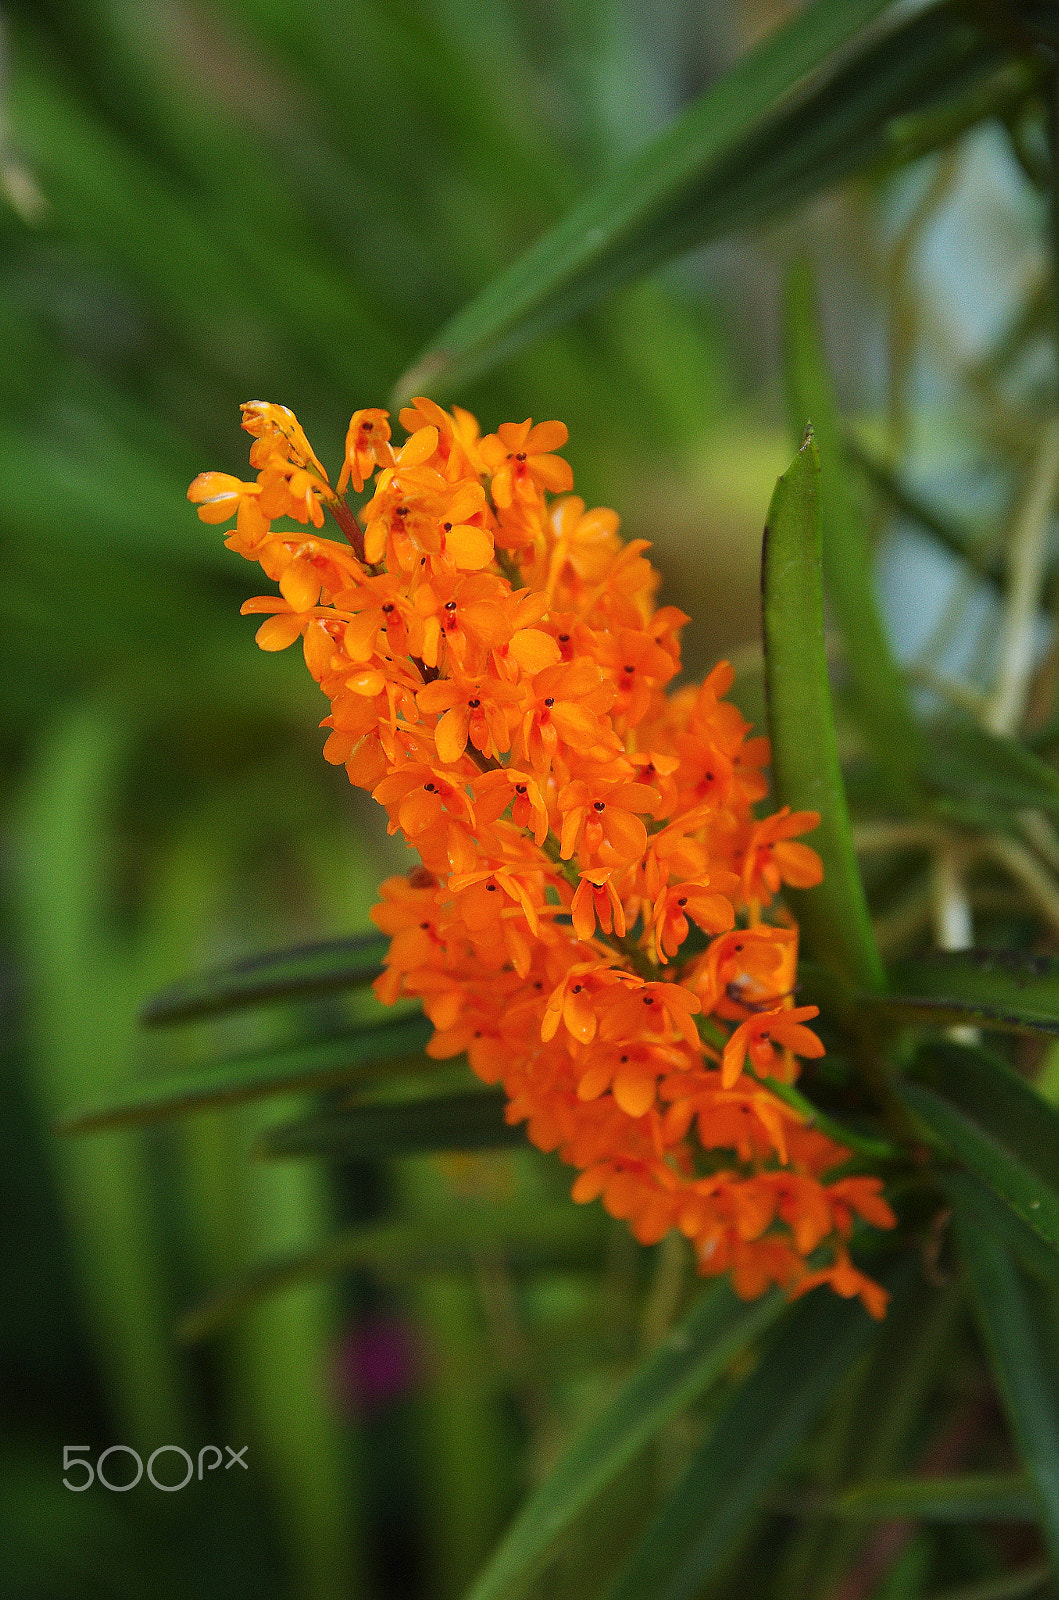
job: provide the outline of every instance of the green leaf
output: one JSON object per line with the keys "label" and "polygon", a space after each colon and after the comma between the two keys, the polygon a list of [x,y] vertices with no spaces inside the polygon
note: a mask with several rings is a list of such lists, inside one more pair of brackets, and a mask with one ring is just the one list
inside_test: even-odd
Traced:
{"label": "green leaf", "polygon": [[981,1332],[1019,1454],[1032,1480],[1042,1529],[1054,1563],[1059,1561],[1059,1395],[1055,1386],[1059,1369],[1059,1349],[1050,1316],[1033,1284],[1023,1276],[1008,1246],[992,1229],[967,1192],[959,1188],[953,1191],[957,1236]]}
{"label": "green leaf", "polygon": [[318,1246],[273,1259],[220,1285],[186,1311],[178,1326],[178,1338],[190,1343],[208,1336],[255,1303],[288,1287],[364,1267],[387,1279],[400,1279],[426,1272],[461,1270],[501,1254],[515,1267],[583,1266],[599,1257],[609,1222],[599,1207],[581,1207],[565,1202],[552,1205],[510,1204],[468,1205],[456,1210],[439,1210],[423,1221],[387,1223],[351,1228]]}
{"label": "green leaf", "polygon": [[820,335],[812,268],[801,262],[789,275],[786,292],[785,359],[790,415],[796,438],[800,439],[807,424],[811,425],[820,451],[823,565],[826,593],[840,627],[856,705],[873,750],[888,771],[898,795],[908,803],[915,803],[918,771],[923,758],[922,739],[878,609],[873,580],[874,564],[865,517],[857,505],[849,481],[838,415]]}
{"label": "green leaf", "polygon": [[1023,1267],[1045,1285],[1059,1289],[1059,1253],[1041,1236],[1024,1223],[1016,1213],[975,1177],[965,1171],[950,1171],[943,1176],[943,1188],[953,1197],[959,1197],[978,1212],[985,1226],[1004,1240],[1015,1253]]}
{"label": "green leaf", "polygon": [[1059,1251],[1059,1113],[989,1052],[948,1041],[925,1045],[916,1062],[927,1074],[928,1082],[895,1081],[894,1092],[924,1123],[933,1137],[1008,1205],[1023,1222],[1054,1249]]}
{"label": "green leaf", "polygon": [[288,1050],[237,1057],[197,1073],[131,1084],[124,1093],[104,1102],[67,1113],[56,1125],[61,1133],[76,1133],[165,1119],[195,1111],[298,1091],[319,1091],[364,1078],[404,1071],[423,1064],[421,1053],[434,1030],[421,1015],[392,1019]]}
{"label": "green leaf", "polygon": [[727,1285],[717,1284],[705,1292],[685,1321],[635,1371],[603,1411],[587,1427],[529,1499],[465,1600],[498,1600],[525,1582],[538,1570],[551,1545],[583,1509],[666,1422],[717,1379],[727,1367],[784,1309],[778,1292],[752,1305],[738,1301]]}
{"label": "green leaf", "polygon": [[605,1600],[691,1600],[716,1568],[856,1358],[866,1350],[879,1329],[860,1304],[843,1301],[827,1291],[816,1292],[794,1307],[773,1331],[752,1374],[735,1388],[715,1419],[704,1442],[610,1588]]}
{"label": "green leaf", "polygon": [[181,1022],[273,1001],[367,986],[379,975],[390,940],[383,934],[369,934],[309,944],[282,951],[263,954],[170,985],[144,1005],[140,1020],[148,1026]]}
{"label": "green leaf", "polygon": [[1015,739],[998,736],[967,722],[952,720],[933,730],[923,776],[936,795],[970,808],[968,815],[975,818],[986,812],[992,825],[1011,829],[1011,812],[1026,809],[1040,809],[1059,816],[1059,773]]}
{"label": "green leaf", "polygon": [[1030,1481],[1022,1473],[979,1473],[950,1477],[879,1480],[855,1485],[829,1501],[823,1509],[835,1517],[875,1519],[904,1518],[949,1522],[972,1521],[1035,1521],[1038,1513]]}
{"label": "green leaf", "polygon": [[825,878],[815,889],[788,892],[812,954],[844,979],[870,992],[885,988],[885,972],[874,940],[855,852],[840,767],[825,652],[821,564],[820,463],[811,429],[792,465],[780,479],[770,505],[764,541],[762,575],[765,673],[776,798],[794,810],[809,809],[819,812],[822,821],[810,841],[823,860]]}
{"label": "green leaf", "polygon": [[891,994],[864,998],[863,1002],[881,1018],[904,1019],[938,1025],[966,1023],[1001,1032],[1059,1034],[1059,958],[1020,951],[967,950],[951,952],[932,952],[901,962],[890,969]]}
{"label": "green leaf", "polygon": [[268,1130],[258,1142],[257,1153],[269,1158],[320,1156],[343,1161],[384,1158],[417,1152],[483,1149],[525,1144],[524,1128],[504,1121],[505,1095],[492,1091],[471,1092],[394,1103],[374,1104],[322,1113]]}
{"label": "green leaf", "polygon": [[449,322],[395,389],[397,401],[424,390],[436,395],[464,388],[469,380],[618,286],[698,243],[777,216],[839,178],[900,148],[889,119],[947,104],[1003,61],[1001,49],[968,24],[958,8],[944,3],[898,21],[878,40],[872,34],[828,73],[824,63],[883,8],[886,0],[817,0],[741,60],[674,124],[582,200],[573,210]]}

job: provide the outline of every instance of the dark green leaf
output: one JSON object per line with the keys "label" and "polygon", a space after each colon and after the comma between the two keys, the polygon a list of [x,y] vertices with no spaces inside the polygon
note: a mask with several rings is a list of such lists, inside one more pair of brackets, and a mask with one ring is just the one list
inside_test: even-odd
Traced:
{"label": "dark green leaf", "polygon": [[1059,774],[1043,760],[1014,739],[994,735],[969,723],[953,720],[934,730],[923,775],[935,794],[973,808],[973,814],[988,813],[993,826],[1011,827],[1010,812],[1036,808],[1059,816]]}
{"label": "dark green leaf", "polygon": [[719,1284],[707,1291],[684,1322],[670,1333],[659,1349],[640,1365],[601,1414],[587,1427],[528,1501],[466,1600],[497,1600],[528,1580],[538,1569],[550,1546],[586,1505],[670,1418],[708,1387],[784,1308],[778,1293],[751,1305],[738,1301],[728,1286]]}
{"label": "dark green leaf", "polygon": [[959,1198],[966,1208],[974,1208],[985,1226],[1004,1240],[1017,1256],[1022,1266],[1041,1282],[1053,1288],[1059,1288],[1059,1253],[1039,1234],[1032,1229],[1007,1205],[967,1171],[952,1171],[944,1175],[944,1188],[954,1199]]}
{"label": "dark green leaf", "polygon": [[607,1232],[607,1219],[599,1207],[579,1207],[566,1202],[557,1205],[493,1204],[486,1206],[470,1204],[456,1211],[438,1211],[425,1220],[355,1227],[315,1247],[272,1260],[218,1287],[188,1310],[178,1326],[178,1337],[190,1343],[208,1336],[255,1302],[290,1286],[365,1267],[382,1276],[398,1279],[425,1272],[459,1270],[501,1255],[514,1266],[525,1267],[581,1266],[597,1258]]}
{"label": "dark green leaf", "polygon": [[845,1518],[913,1518],[935,1521],[1036,1521],[1037,1509],[1031,1485],[1023,1473],[980,1473],[948,1478],[927,1478],[880,1480],[855,1485],[830,1501],[825,1508],[832,1515]]}
{"label": "dark green leaf", "polygon": [[819,811],[822,822],[810,840],[824,863],[824,879],[816,888],[790,894],[811,953],[841,977],[867,991],[885,987],[885,975],[873,935],[855,854],[840,767],[825,652],[821,563],[820,475],[818,452],[811,430],[793,463],[779,481],[769,511],[763,550],[762,582],[766,685],[776,798],[793,808]]}
{"label": "dark green leaf", "polygon": [[924,1123],[933,1137],[1015,1211],[1024,1223],[1059,1251],[1059,1113],[989,1052],[944,1040],[924,1046],[916,1062],[926,1074],[927,1082],[897,1081],[893,1090]]}
{"label": "dark green leaf", "polygon": [[1024,1277],[1007,1245],[988,1225],[988,1220],[961,1186],[953,1191],[958,1240],[980,1327],[1018,1451],[1033,1483],[1043,1532],[1054,1562],[1059,1561],[1059,1398],[1056,1387],[1059,1357],[1054,1327],[1034,1285]]}
{"label": "dark green leaf", "polygon": [[821,1290],[795,1306],[772,1333],[752,1374],[731,1393],[681,1480],[665,1502],[607,1594],[607,1600],[691,1600],[723,1558],[734,1538],[767,1495],[768,1490],[854,1361],[869,1345],[879,1329],[862,1307]]}
{"label": "dark green leaf", "polygon": [[78,1133],[169,1118],[198,1110],[298,1091],[314,1092],[366,1078],[403,1071],[423,1064],[422,1053],[434,1030],[422,1016],[401,1017],[284,1051],[240,1057],[186,1076],[131,1083],[125,1093],[103,1103],[70,1112],[58,1122],[59,1132]]}
{"label": "dark green leaf", "polygon": [[1001,1032],[1059,1034],[1059,958],[1020,951],[967,950],[952,952],[930,952],[895,965],[890,971],[891,993],[862,1000],[882,1019],[889,1015],[898,1020],[920,1021],[938,1026],[962,1022]]}
{"label": "dark green leaf", "polygon": [[258,1154],[271,1158],[318,1156],[347,1161],[431,1151],[483,1149],[525,1144],[524,1128],[504,1121],[505,1096],[501,1093],[472,1091],[440,1097],[337,1109],[273,1128],[264,1134],[258,1144]]}
{"label": "dark green leaf", "polygon": [[881,0],[818,0],[745,57],[665,132],[579,203],[561,222],[448,323],[396,389],[398,399],[423,390],[436,394],[461,388],[474,376],[631,278],[707,239],[772,218],[840,178],[899,149],[890,120],[945,105],[980,81],[1003,59],[1001,49],[968,24],[960,8],[943,2],[913,17],[899,17],[881,39],[870,36],[829,74],[823,64],[884,7]]}
{"label": "dark green leaf", "polygon": [[381,933],[370,934],[321,942],[263,954],[172,984],[148,1002],[141,1011],[141,1022],[151,1025],[179,1022],[294,997],[324,993],[369,985],[379,974],[390,940]]}
{"label": "dark green leaf", "polygon": [[785,343],[790,416],[797,440],[811,424],[820,453],[822,542],[825,590],[840,627],[857,709],[874,752],[887,767],[896,791],[906,800],[914,800],[922,755],[920,730],[911,712],[905,687],[889,644],[876,601],[873,577],[874,565],[865,517],[857,505],[848,476],[839,420],[819,331],[815,289],[810,266],[801,263],[789,275],[786,298]]}

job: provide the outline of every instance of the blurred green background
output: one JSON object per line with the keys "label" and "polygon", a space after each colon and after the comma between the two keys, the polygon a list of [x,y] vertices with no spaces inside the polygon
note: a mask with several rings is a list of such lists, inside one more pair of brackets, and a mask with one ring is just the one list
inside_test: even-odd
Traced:
{"label": "blurred green background", "polygon": [[[216,1340],[186,1350],[172,1332],[185,1305],[254,1261],[309,1247],[335,1229],[396,1217],[419,1239],[439,1212],[564,1206],[565,1176],[529,1151],[323,1168],[251,1160],[262,1118],[254,1108],[200,1114],[173,1128],[59,1141],[53,1118],[127,1080],[333,1027],[346,1001],[141,1035],[136,1011],[168,979],[266,947],[363,929],[379,878],[405,861],[369,800],[319,759],[321,702],[299,659],[260,655],[238,605],[261,585],[184,500],[189,479],[206,468],[246,473],[238,403],[260,397],[293,407],[323,461],[337,471],[348,414],[379,403],[445,320],[795,7],[755,0],[337,0],[8,0],[2,9],[0,143],[0,738],[3,750],[3,1238],[0,1596],[31,1600],[116,1596],[405,1597],[458,1595],[560,1439],[667,1315],[667,1264],[578,1210],[547,1271],[521,1271],[487,1238],[469,1271],[396,1272],[385,1256],[257,1304]],[[621,292],[454,397],[484,423],[561,416],[580,494],[621,511],[625,536],[651,538],[668,600],[689,610],[688,675],[732,652],[746,705],[755,705],[759,533],[772,486],[790,453],[780,362],[781,286],[790,259],[816,259],[835,386],[869,472],[883,596],[899,653],[929,692],[987,684],[996,634],[995,528],[1017,496],[1043,397],[1053,394],[1043,120],[1016,80],[1000,107],[917,160],[891,161],[754,233],[727,237]],[[142,1482],[125,1495],[63,1487],[63,1446],[137,1448],[248,1445],[249,1471],[220,1469],[170,1496]],[[927,925],[921,883],[899,882],[889,909],[894,949]],[[605,1516],[636,1519],[636,1475],[612,1494]],[[550,1593],[580,1592],[574,1559]],[[906,500],[897,519],[891,469],[899,458]],[[108,1471],[123,1484],[133,1468],[119,1451]],[[607,1540],[586,1529],[584,1561]]]}

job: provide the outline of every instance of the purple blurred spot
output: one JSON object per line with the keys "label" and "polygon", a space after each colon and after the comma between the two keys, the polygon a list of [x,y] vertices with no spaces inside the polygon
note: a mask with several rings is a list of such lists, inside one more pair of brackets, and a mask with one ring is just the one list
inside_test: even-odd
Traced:
{"label": "purple blurred spot", "polygon": [[418,1381],[420,1362],[413,1331],[406,1322],[397,1317],[374,1317],[355,1324],[339,1347],[339,1376],[342,1390],[350,1406],[362,1414],[376,1412],[410,1393]]}

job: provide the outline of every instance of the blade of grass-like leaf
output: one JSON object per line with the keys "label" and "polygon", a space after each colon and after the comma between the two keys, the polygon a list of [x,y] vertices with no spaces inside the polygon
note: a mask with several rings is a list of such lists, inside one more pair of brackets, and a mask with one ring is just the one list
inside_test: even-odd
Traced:
{"label": "blade of grass-like leaf", "polygon": [[1001,1033],[1059,1035],[1059,1018],[1045,1013],[1035,1013],[1025,1009],[1016,1011],[1002,1006],[969,1000],[889,995],[864,997],[863,1011],[883,1023],[921,1022],[936,1027],[951,1025],[969,1025]]}
{"label": "blade of grass-like leaf", "polygon": [[1026,809],[1040,809],[1059,816],[1059,774],[1042,759],[1014,739],[1001,737],[968,723],[952,721],[937,729],[931,739],[924,776],[928,786],[937,794],[996,812],[996,825],[1011,828],[1011,813]]}
{"label": "blade of grass-like leaf", "polygon": [[500,1252],[516,1267],[583,1265],[597,1258],[606,1236],[607,1220],[599,1209],[562,1203],[550,1206],[504,1204],[470,1205],[458,1211],[438,1211],[425,1222],[399,1222],[349,1229],[318,1246],[271,1260],[222,1284],[189,1309],[178,1325],[178,1337],[190,1343],[208,1336],[258,1300],[295,1284],[312,1281],[360,1267],[367,1268],[388,1279],[398,1279],[423,1272],[464,1268]]}
{"label": "blade of grass-like leaf", "polygon": [[895,661],[878,608],[873,583],[874,564],[864,518],[856,504],[848,478],[839,420],[819,331],[812,267],[803,262],[795,266],[787,279],[785,337],[790,417],[798,439],[810,423],[820,451],[823,566],[826,592],[840,627],[858,711],[875,755],[887,769],[901,799],[915,804],[918,771],[923,757],[921,732],[910,710],[906,688]]}
{"label": "blade of grass-like leaf", "polygon": [[932,1135],[1054,1249],[1059,1250],[1059,1113],[995,1057],[982,1049],[941,1041],[924,1046],[917,1061],[927,1072],[929,1082],[899,1081],[893,1091],[920,1118]]}
{"label": "blade of grass-like leaf", "polygon": [[973,949],[929,952],[893,965],[889,971],[893,991],[915,997],[952,999],[998,1006],[1013,1013],[1050,1017],[1059,1022],[1059,957],[1014,950]]}
{"label": "blade of grass-like leaf", "polygon": [[465,1600],[500,1600],[537,1572],[551,1545],[578,1514],[665,1423],[720,1376],[731,1361],[781,1313],[784,1303],[777,1293],[751,1306],[738,1301],[728,1286],[719,1283],[707,1291],[681,1325],[673,1330],[655,1353],[641,1363],[600,1415],[587,1426],[525,1505]]}
{"label": "blade of grass-like leaf", "polygon": [[974,87],[1004,58],[999,47],[970,26],[959,8],[943,3],[897,21],[878,45],[872,39],[830,76],[816,70],[883,7],[868,0],[861,4],[823,1],[807,9],[742,60],[671,127],[579,203],[560,223],[450,321],[396,389],[399,400],[423,388],[447,393],[624,282],[697,243],[773,217],[850,172],[901,150],[889,125]]}
{"label": "blade of grass-like leaf", "polygon": [[714,1570],[856,1358],[867,1349],[879,1329],[861,1306],[816,1292],[791,1310],[771,1335],[752,1374],[737,1387],[725,1403],[688,1468],[609,1589],[605,1600],[691,1600]]}
{"label": "blade of grass-like leaf", "polygon": [[1022,1266],[1044,1284],[1059,1290],[1059,1252],[1040,1235],[1023,1222],[1017,1213],[967,1171],[952,1171],[944,1175],[944,1187],[951,1195],[963,1198],[967,1206],[976,1210],[988,1228],[1004,1240],[1017,1256]]}
{"label": "blade of grass-like leaf", "polygon": [[550,232],[451,321],[397,389],[406,398],[424,386],[434,392],[443,380],[448,389],[466,382],[468,375],[511,347],[518,329],[575,285],[610,273],[614,256],[627,255],[644,233],[654,231],[700,176],[756,125],[799,81],[883,8],[888,0],[820,0],[753,51],[666,132],[587,197]]}
{"label": "blade of grass-like leaf", "polygon": [[525,1144],[525,1130],[504,1120],[505,1095],[492,1091],[473,1091],[396,1103],[374,1104],[323,1113],[267,1130],[258,1143],[256,1153],[267,1158],[319,1156],[342,1161],[385,1158],[418,1152],[484,1149]]}
{"label": "blade of grass-like leaf", "polygon": [[141,1022],[151,1026],[185,1021],[278,1000],[367,986],[379,975],[389,941],[383,934],[370,933],[360,936],[324,941],[282,951],[263,954],[172,984],[148,1002],[141,1012]]}
{"label": "blade of grass-like leaf", "polygon": [[915,1518],[932,1521],[1035,1521],[1038,1514],[1031,1484],[1024,1473],[980,1473],[944,1478],[923,1478],[880,1480],[855,1485],[829,1501],[824,1509],[832,1516],[859,1519]]}
{"label": "blade of grass-like leaf", "polygon": [[919,1021],[938,1026],[961,1022],[999,1032],[1059,1034],[1059,958],[1019,951],[968,950],[948,952],[932,952],[898,963],[890,969],[891,994],[867,997],[860,1001],[880,1019]]}
{"label": "blade of grass-like leaf", "polygon": [[813,889],[789,893],[811,951],[823,964],[859,987],[871,991],[885,988],[885,974],[871,928],[864,891],[856,859],[839,760],[825,654],[821,559],[820,470],[818,453],[811,429],[792,465],[779,480],[769,510],[763,548],[762,573],[765,673],[776,798],[793,808],[819,811],[822,823],[811,839],[824,864],[824,881]]}
{"label": "blade of grass-like leaf", "polygon": [[65,1133],[80,1133],[170,1118],[194,1111],[298,1091],[313,1092],[368,1077],[399,1072],[424,1065],[421,1053],[434,1030],[421,1015],[394,1019],[288,1050],[236,1058],[194,1074],[131,1083],[125,1091],[103,1103],[72,1111],[59,1119],[58,1130]]}
{"label": "blade of grass-like leaf", "polygon": [[955,1220],[961,1253],[981,1331],[1019,1455],[1031,1477],[1040,1514],[1041,1527],[1054,1564],[1059,1562],[1059,1395],[1056,1388],[1059,1359],[1055,1336],[1033,1284],[1024,1277],[1009,1249],[962,1189],[953,1190]]}

